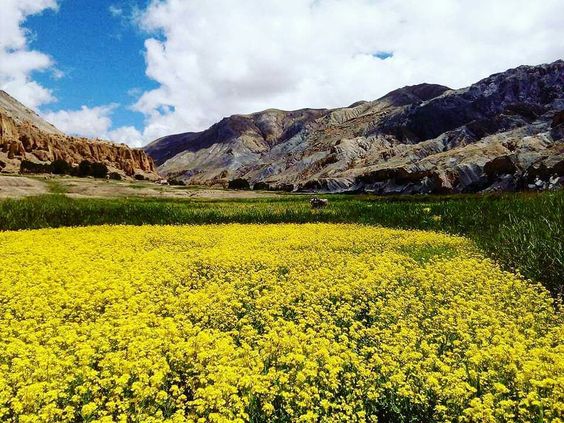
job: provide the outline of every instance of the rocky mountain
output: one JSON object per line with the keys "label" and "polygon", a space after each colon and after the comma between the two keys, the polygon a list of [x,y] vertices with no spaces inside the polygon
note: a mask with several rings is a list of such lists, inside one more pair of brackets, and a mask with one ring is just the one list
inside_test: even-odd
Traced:
{"label": "rocky mountain", "polygon": [[116,144],[108,141],[94,140],[78,137],[67,136],[34,112],[23,105],[4,91],[0,91],[0,171],[4,173],[18,173],[21,161],[26,160],[37,163],[50,163],[61,158],[72,165],[77,165],[84,160],[106,164],[110,171],[116,171],[128,176],[140,174],[150,179],[158,178],[153,160],[142,149],[132,149],[123,144]]}
{"label": "rocky mountain", "polygon": [[331,110],[306,109],[295,111],[268,110],[248,115],[235,115],[224,119],[203,132],[178,134],[161,138],[146,146],[144,150],[156,160],[160,173],[195,184],[226,184],[232,180],[241,178],[260,188],[309,191],[362,191],[380,193],[439,193],[508,190],[554,186],[564,182],[564,61],[560,60],[553,63],[539,66],[523,66],[490,76],[464,89],[453,90],[441,85],[424,84],[400,88],[375,101],[359,102],[348,107]]}

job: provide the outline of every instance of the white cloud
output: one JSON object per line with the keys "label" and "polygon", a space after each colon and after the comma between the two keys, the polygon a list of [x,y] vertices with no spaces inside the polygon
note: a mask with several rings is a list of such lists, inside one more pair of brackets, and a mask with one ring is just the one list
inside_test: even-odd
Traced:
{"label": "white cloud", "polygon": [[[306,107],[338,107],[363,99],[374,99],[397,87],[423,82],[441,83],[455,88],[465,86],[492,73],[523,64],[535,64],[552,61],[564,56],[564,28],[561,24],[564,8],[563,0],[477,0],[470,2],[463,0],[264,0],[153,0],[143,13],[135,8],[125,11],[118,2],[109,9],[113,17],[133,19],[150,34],[145,42],[147,75],[160,85],[157,89],[134,95],[139,97],[133,109],[145,113],[146,123],[142,132],[131,126],[113,129],[111,116],[116,104],[46,113],[47,119],[66,132],[92,137],[99,137],[138,146],[165,134],[204,129],[223,117],[236,113],[248,113],[272,107],[291,109]],[[54,100],[52,92],[31,79],[33,71],[48,70],[56,77],[61,75],[48,55],[28,48],[30,34],[23,27],[27,16],[57,7],[57,0],[3,0],[0,12],[0,86],[33,109]],[[381,52],[392,53],[384,59],[376,57]]]}
{"label": "white cloud", "polygon": [[[361,99],[374,99],[397,87],[423,82],[441,83],[458,89],[492,73],[523,64],[535,64],[552,61],[564,56],[564,26],[560,23],[564,12],[564,3],[560,0],[476,0],[472,2],[457,0],[241,0],[235,3],[231,0],[153,0],[140,19],[141,27],[157,34],[146,40],[147,75],[159,83],[159,87],[142,95],[135,107],[146,115],[145,139],[150,140],[165,134],[205,128],[222,117],[237,113],[247,113],[271,107],[290,109],[305,107],[333,107],[346,105]],[[393,53],[392,57],[381,60],[373,54],[384,51]]]}
{"label": "white cloud", "polygon": [[62,110],[55,112],[48,112],[43,114],[44,118],[65,133],[70,134],[94,138],[99,137],[108,132],[112,124],[110,115],[117,105],[112,105],[114,104],[90,108],[86,106],[82,106],[80,110]]}
{"label": "white cloud", "polygon": [[131,126],[120,127],[116,129],[112,129],[112,122],[111,115],[119,105],[115,104],[91,107],[83,106],[78,110],[63,110],[43,113],[43,117],[62,131],[68,134],[73,135],[110,140],[114,142],[127,144],[132,147],[140,147],[144,144],[142,134],[135,128]]}
{"label": "white cloud", "polygon": [[[37,110],[39,106],[55,101],[50,89],[42,86],[31,78],[34,71],[49,71],[54,79],[59,79],[64,76],[63,72],[56,68],[51,58],[42,52],[30,50],[28,46],[30,35],[24,26],[25,20],[28,16],[42,12],[47,9],[57,9],[58,5],[57,0],[2,0],[0,11],[0,88],[5,90],[27,106]],[[137,147],[143,144],[142,134],[132,126],[121,127],[113,130],[111,115],[116,108],[117,104],[110,104],[91,108],[84,106],[78,110],[63,110],[43,113],[44,117],[65,133],[94,138],[103,138]],[[110,13],[114,16],[122,16],[122,10],[116,6],[110,6]]]}
{"label": "white cloud", "polygon": [[143,136],[135,127],[131,126],[124,126],[110,131],[106,133],[105,138],[112,141],[119,143],[124,143],[132,147],[137,148],[142,147],[145,143]]}
{"label": "white cloud", "polygon": [[108,10],[113,17],[122,17],[123,15],[123,9],[118,5],[112,5],[114,4],[110,5]]}
{"label": "white cloud", "polygon": [[46,70],[54,66],[51,58],[45,54],[37,51],[29,50],[28,45],[29,34],[22,25],[27,16],[39,13],[47,9],[57,9],[57,0],[2,0],[0,11],[0,89],[5,90],[31,108],[53,101],[54,98],[50,90],[33,81],[31,77],[32,72]]}

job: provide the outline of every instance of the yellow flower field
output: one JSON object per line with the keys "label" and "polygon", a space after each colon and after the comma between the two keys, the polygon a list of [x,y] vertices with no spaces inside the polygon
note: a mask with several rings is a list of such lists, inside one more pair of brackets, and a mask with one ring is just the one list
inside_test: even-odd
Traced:
{"label": "yellow flower field", "polygon": [[297,421],[454,421],[477,422],[504,421],[564,421],[564,320],[545,291],[487,260],[464,238],[419,231],[405,231],[350,225],[310,224],[306,225],[241,225],[113,227],[109,226],[0,233],[0,421],[16,422]]}

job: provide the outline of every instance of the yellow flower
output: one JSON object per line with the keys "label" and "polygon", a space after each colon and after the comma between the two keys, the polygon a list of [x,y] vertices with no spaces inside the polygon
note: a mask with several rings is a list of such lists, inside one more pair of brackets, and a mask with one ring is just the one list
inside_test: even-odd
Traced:
{"label": "yellow flower", "polygon": [[564,408],[564,328],[562,312],[554,307],[549,294],[483,257],[468,239],[425,231],[405,231],[353,225],[308,224],[302,225],[119,226],[57,229],[0,233],[0,421],[38,422],[111,421],[176,422],[310,421],[375,421],[382,413],[392,420],[479,421],[539,421],[558,421]]}

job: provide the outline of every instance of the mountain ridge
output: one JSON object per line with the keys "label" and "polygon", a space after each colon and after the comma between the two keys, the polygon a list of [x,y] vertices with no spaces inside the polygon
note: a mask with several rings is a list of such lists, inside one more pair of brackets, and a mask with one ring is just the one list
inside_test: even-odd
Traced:
{"label": "mountain ridge", "polygon": [[0,89],[0,110],[20,124],[26,122],[31,123],[43,132],[52,133],[58,135],[64,135],[62,131],[59,130],[53,125],[42,118],[34,111],[21,103],[16,99],[6,92]]}
{"label": "mountain ridge", "polygon": [[489,190],[512,190],[526,188],[540,177],[547,184],[554,175],[563,176],[564,148],[562,141],[562,123],[552,125],[564,108],[564,62],[559,60],[550,64],[519,67],[491,75],[465,88],[454,90],[439,84],[420,84],[397,89],[376,100],[357,102],[348,107],[333,109],[302,109],[295,111],[267,110],[246,115],[234,115],[223,119],[204,131],[180,134],[161,138],[145,147],[163,174],[195,184],[227,184],[230,180],[241,178],[263,187],[309,191],[363,191],[379,193],[470,192]]}

